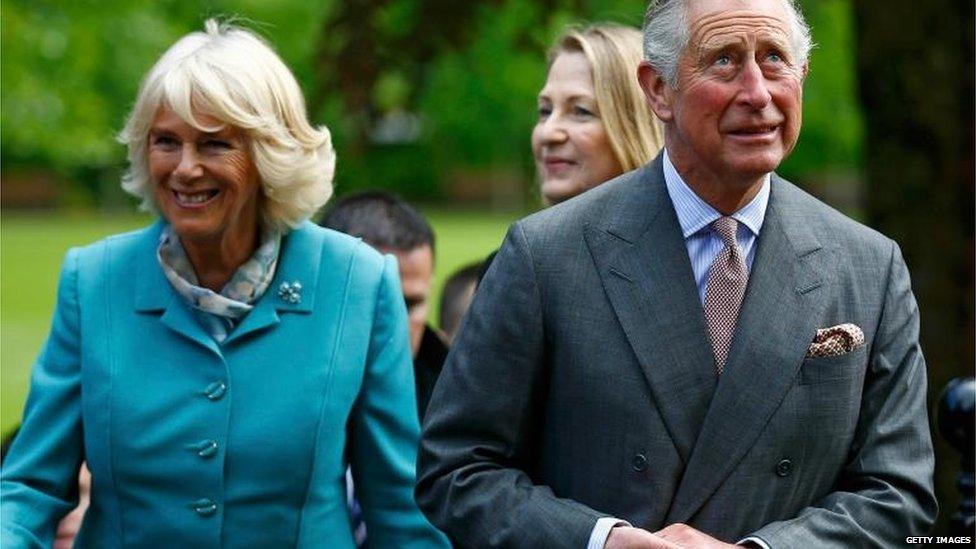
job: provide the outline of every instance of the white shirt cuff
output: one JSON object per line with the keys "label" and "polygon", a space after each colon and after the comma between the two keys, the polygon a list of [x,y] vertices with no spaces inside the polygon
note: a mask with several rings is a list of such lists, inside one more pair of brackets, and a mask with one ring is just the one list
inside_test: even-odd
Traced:
{"label": "white shirt cuff", "polygon": [[751,536],[743,539],[738,542],[737,545],[740,545],[746,542],[750,542],[754,543],[763,549],[771,549],[767,543],[758,537]]}
{"label": "white shirt cuff", "polygon": [[[586,549],[603,549],[612,528],[616,526],[631,526],[629,522],[612,517],[604,517],[598,519],[591,533]],[[769,549],[767,546],[765,549]]]}

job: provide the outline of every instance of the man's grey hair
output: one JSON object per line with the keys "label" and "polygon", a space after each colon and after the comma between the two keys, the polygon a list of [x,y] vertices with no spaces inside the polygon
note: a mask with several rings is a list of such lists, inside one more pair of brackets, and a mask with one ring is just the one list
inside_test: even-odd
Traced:
{"label": "man's grey hair", "polygon": [[[645,58],[663,77],[672,88],[678,88],[677,71],[680,55],[688,44],[690,31],[687,16],[687,3],[691,0],[651,0],[646,11],[643,29],[643,45]],[[792,52],[798,66],[806,65],[812,45],[812,40],[809,27],[794,0],[781,0],[790,19]]]}

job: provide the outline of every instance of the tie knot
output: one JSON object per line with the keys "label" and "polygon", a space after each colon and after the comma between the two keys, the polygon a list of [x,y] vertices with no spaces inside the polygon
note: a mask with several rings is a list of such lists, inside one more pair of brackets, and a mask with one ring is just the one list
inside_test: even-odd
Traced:
{"label": "tie knot", "polygon": [[726,247],[732,248],[736,247],[736,236],[738,223],[733,217],[721,217],[712,223],[712,228],[718,233]]}

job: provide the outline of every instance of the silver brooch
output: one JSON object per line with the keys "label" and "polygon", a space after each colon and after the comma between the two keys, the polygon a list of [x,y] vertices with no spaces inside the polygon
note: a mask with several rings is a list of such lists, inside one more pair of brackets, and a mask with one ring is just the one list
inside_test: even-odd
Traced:
{"label": "silver brooch", "polygon": [[302,284],[297,280],[291,283],[285,282],[280,285],[278,289],[278,296],[284,301],[288,303],[295,304],[299,303],[301,299]]}

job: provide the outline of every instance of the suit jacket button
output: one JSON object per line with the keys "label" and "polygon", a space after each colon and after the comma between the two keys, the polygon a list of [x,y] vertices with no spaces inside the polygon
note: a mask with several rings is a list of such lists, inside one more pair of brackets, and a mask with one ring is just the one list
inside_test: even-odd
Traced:
{"label": "suit jacket button", "polygon": [[633,457],[632,462],[632,466],[633,470],[639,472],[643,472],[647,467],[648,460],[644,454],[638,454]]}
{"label": "suit jacket button", "polygon": [[787,459],[784,459],[777,463],[775,470],[777,475],[781,477],[785,477],[791,474],[793,468],[793,464],[791,460]]}

